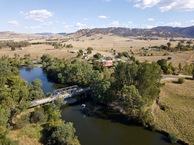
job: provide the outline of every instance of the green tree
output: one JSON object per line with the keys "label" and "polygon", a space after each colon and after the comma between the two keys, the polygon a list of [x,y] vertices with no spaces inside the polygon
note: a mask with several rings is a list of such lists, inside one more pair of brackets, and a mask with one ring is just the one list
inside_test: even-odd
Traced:
{"label": "green tree", "polygon": [[8,108],[2,107],[0,104],[0,126],[2,126],[6,127],[7,123],[9,119],[10,113],[10,109]]}
{"label": "green tree", "polygon": [[46,117],[44,111],[45,110],[41,107],[36,107],[38,108],[35,108],[34,112],[31,113],[30,118],[30,122],[33,123],[39,123],[37,122],[42,123],[46,121]]}
{"label": "green tree", "polygon": [[128,86],[136,84],[136,80],[138,68],[138,67],[139,66],[134,63],[131,64],[120,62],[119,63],[116,67],[114,73],[114,80],[115,78],[113,85],[113,87],[116,91],[121,93],[120,95],[122,96],[122,89],[125,85]]}
{"label": "green tree", "polygon": [[172,49],[171,48],[171,43],[169,41],[167,44],[168,50]]}
{"label": "green tree", "polygon": [[168,67],[167,60],[165,59],[160,59],[162,60],[158,60],[157,63],[161,68],[163,70],[164,74],[170,73],[168,71]]}
{"label": "green tree", "polygon": [[66,123],[64,124],[63,124],[59,126],[56,127],[52,133],[51,137],[51,141],[53,145],[60,145],[58,144],[63,145],[80,145],[79,141],[78,140],[76,135],[75,137],[75,128],[74,128],[72,123]]}
{"label": "green tree", "polygon": [[151,63],[143,62],[145,63],[140,64],[137,75],[137,84],[136,86],[139,91],[140,95],[142,96],[144,101],[148,103],[154,100],[159,95],[161,84],[160,85],[160,80],[162,76],[161,75],[161,71],[160,66],[156,63],[155,62]]}
{"label": "green tree", "polygon": [[30,85],[29,83],[29,91],[30,89],[29,99],[30,101],[42,98],[44,97],[44,94],[41,88],[42,84],[41,80],[37,79],[36,79],[32,81]]}
{"label": "green tree", "polygon": [[141,96],[138,91],[134,85],[128,86],[125,85],[122,89],[123,91],[123,97],[124,99],[122,105],[124,109],[130,117],[135,118],[139,116],[140,109],[143,107],[143,100]]}
{"label": "green tree", "polygon": [[47,117],[47,122],[46,127],[48,130],[52,130],[51,129],[61,125],[63,124],[63,120],[61,118],[61,111],[58,109],[57,108],[54,104],[50,104],[46,105],[42,108],[44,108],[44,113],[45,113]]}
{"label": "green tree", "polygon": [[92,52],[93,48],[92,47],[88,47],[87,50],[91,50]]}
{"label": "green tree", "polygon": [[98,53],[97,53],[93,55],[94,58],[99,59],[103,57],[102,54]]}
{"label": "green tree", "polygon": [[110,89],[111,83],[109,81],[105,80],[100,80],[102,81],[95,82],[93,83],[92,88],[94,91],[94,93],[93,98],[98,101],[100,102],[107,103],[105,102],[109,102],[113,99],[109,98],[108,90]]}
{"label": "green tree", "polygon": [[79,57],[83,56],[84,52],[82,49],[80,49],[77,55],[77,57]]}

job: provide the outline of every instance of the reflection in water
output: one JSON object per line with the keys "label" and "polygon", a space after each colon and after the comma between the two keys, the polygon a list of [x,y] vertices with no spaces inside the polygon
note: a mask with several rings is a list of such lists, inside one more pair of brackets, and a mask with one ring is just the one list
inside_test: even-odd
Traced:
{"label": "reflection in water", "polygon": [[169,141],[167,137],[155,132],[153,132],[146,130],[142,127],[131,125],[131,126],[120,123],[110,119],[103,119],[98,117],[92,116],[88,116],[84,114],[83,114],[81,105],[76,105],[78,106],[73,106],[65,108],[62,112],[62,116],[65,121],[68,121],[73,122],[77,132],[77,134],[82,145],[169,145],[171,144],[166,141]]}
{"label": "reflection in water", "polygon": [[25,71],[29,72],[34,68],[31,67],[25,67]]}
{"label": "reflection in water", "polygon": [[[73,106],[65,108],[62,112],[62,116],[64,120],[73,122],[75,127],[76,128],[78,137],[82,145],[171,145],[165,141],[169,139],[166,137],[158,133],[149,131],[142,128],[142,127],[131,125],[127,125],[111,120],[106,117],[103,119],[99,117],[85,115],[81,112],[82,110],[81,104],[76,106]],[[60,85],[48,81],[46,74],[43,71],[41,67],[38,67],[30,69],[30,70],[25,67],[24,67],[20,69],[20,73],[23,79],[28,80],[26,81],[31,82],[35,79],[39,79],[41,80],[43,84],[42,88],[45,94],[48,92],[52,92],[55,89],[61,87]]]}
{"label": "reflection in water", "polygon": [[24,67],[20,69],[20,74],[22,77],[24,79],[31,83],[32,81],[36,79],[40,79],[42,82],[42,87],[41,87],[44,93],[46,94],[48,92],[53,92],[53,90],[59,88],[63,87],[64,86],[60,84],[56,84],[48,80],[47,76],[44,71],[43,71],[41,67],[30,68],[28,67]]}

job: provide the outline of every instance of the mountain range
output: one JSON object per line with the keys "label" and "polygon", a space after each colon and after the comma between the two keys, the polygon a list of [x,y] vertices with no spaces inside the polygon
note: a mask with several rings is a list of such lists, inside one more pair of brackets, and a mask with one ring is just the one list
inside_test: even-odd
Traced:
{"label": "mountain range", "polygon": [[20,35],[24,36],[28,36],[32,35],[35,36],[35,35],[40,37],[61,35],[71,35],[73,34],[77,36],[77,37],[81,37],[84,36],[89,37],[96,34],[113,35],[125,37],[167,37],[179,37],[194,38],[194,26],[186,27],[177,27],[163,26],[159,26],[150,29],[146,29],[136,28],[130,29],[132,28],[116,27],[100,28],[86,29],[82,29],[70,34],[64,33],[59,33],[55,34],[51,33],[43,33],[27,34],[23,34],[6,31],[4,32],[0,32],[0,37],[19,37]]}
{"label": "mountain range", "polygon": [[131,36],[138,37],[136,36],[149,37],[183,37],[194,38],[194,26],[186,27],[178,27],[162,26],[158,26],[160,27],[156,27],[149,29],[145,29],[135,28],[133,29],[120,27],[114,28],[116,27],[102,28],[86,29],[78,30],[75,34],[84,36],[90,36],[94,34],[110,34],[120,36],[129,37],[127,36]]}

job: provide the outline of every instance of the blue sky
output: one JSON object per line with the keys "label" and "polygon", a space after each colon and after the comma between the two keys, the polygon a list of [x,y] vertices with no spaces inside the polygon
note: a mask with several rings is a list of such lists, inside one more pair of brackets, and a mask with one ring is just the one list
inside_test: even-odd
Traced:
{"label": "blue sky", "polygon": [[54,33],[63,32],[68,32],[66,33],[74,32],[80,29],[88,28],[113,27],[143,28],[151,28],[157,26],[163,26],[184,27],[194,25],[194,0],[0,0],[0,31],[11,31],[23,33],[31,33],[50,32]]}

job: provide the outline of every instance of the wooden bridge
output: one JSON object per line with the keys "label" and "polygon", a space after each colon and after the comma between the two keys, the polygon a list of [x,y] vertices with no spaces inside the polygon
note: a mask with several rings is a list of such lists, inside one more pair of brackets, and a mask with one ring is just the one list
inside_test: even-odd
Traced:
{"label": "wooden bridge", "polygon": [[90,87],[86,88],[81,88],[76,85],[75,86],[65,87],[67,88],[58,89],[54,91],[53,92],[49,97],[44,98],[37,100],[31,101],[31,106],[29,108],[35,107],[40,105],[52,102],[57,99],[63,99],[65,100],[74,96],[79,95],[85,93],[90,90]]}

